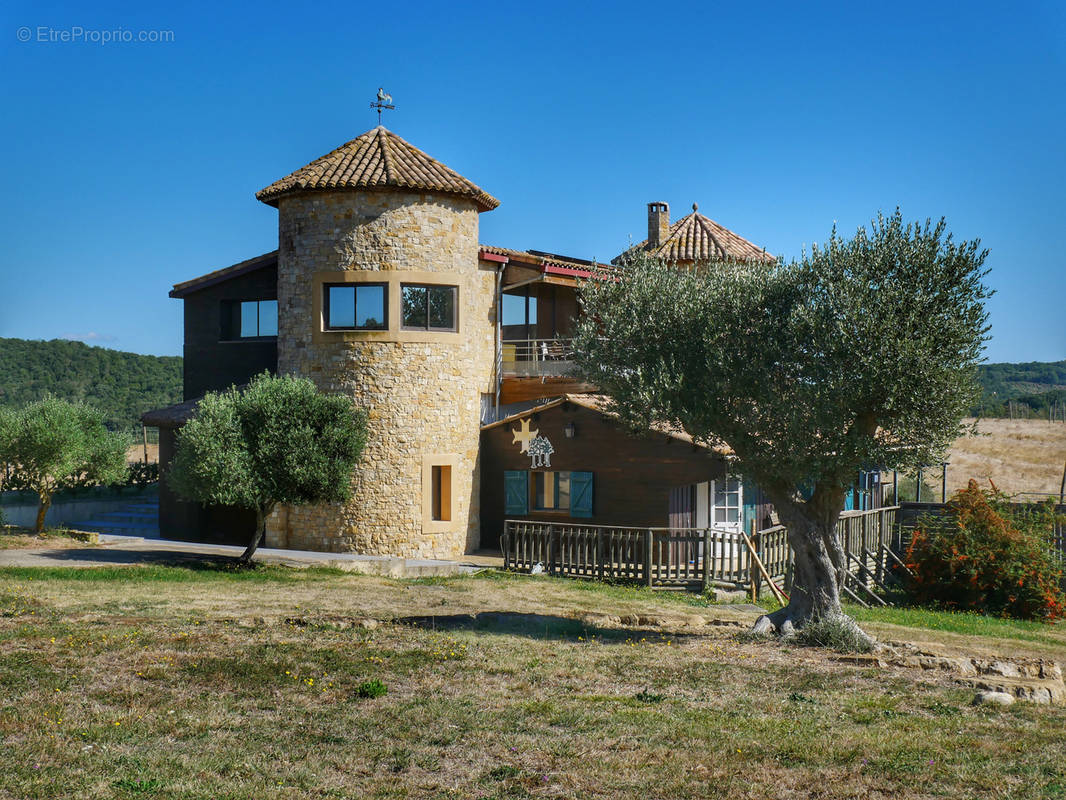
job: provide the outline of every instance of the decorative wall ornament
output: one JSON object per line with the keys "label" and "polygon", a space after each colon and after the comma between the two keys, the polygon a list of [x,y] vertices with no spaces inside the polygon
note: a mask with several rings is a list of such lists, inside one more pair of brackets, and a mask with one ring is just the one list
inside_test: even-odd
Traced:
{"label": "decorative wall ornament", "polygon": [[538,436],[539,429],[534,429],[530,430],[531,420],[529,419],[520,420],[520,429],[510,429],[514,438],[512,443],[520,443],[520,453],[527,453],[531,442]]}
{"label": "decorative wall ornament", "polygon": [[531,458],[531,468],[546,467],[550,467],[550,457],[554,452],[554,448],[550,442],[546,437],[538,435],[528,443],[528,453]]}

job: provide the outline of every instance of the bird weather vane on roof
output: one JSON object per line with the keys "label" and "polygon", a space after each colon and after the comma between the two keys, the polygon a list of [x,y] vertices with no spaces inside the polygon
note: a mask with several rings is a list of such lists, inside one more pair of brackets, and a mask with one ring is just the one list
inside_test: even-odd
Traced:
{"label": "bird weather vane on roof", "polygon": [[395,110],[392,98],[382,87],[379,87],[376,98],[376,102],[370,103],[370,108],[377,110],[379,127],[381,124],[382,109]]}

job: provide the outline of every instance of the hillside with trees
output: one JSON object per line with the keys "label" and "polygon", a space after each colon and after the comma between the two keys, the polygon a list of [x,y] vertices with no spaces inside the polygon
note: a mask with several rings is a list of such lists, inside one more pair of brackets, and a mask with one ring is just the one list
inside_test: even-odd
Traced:
{"label": "hillside with trees", "polygon": [[51,395],[64,400],[87,402],[101,412],[108,427],[114,430],[130,430],[139,424],[139,415],[146,411],[178,402],[182,399],[182,357],[142,355],[86,345],[82,342],[63,340],[46,341],[0,338],[0,407],[18,407]]}
{"label": "hillside with trees", "polygon": [[1066,403],[1066,360],[1053,362],[997,363],[980,365],[978,378],[982,388],[982,398],[980,404],[972,409],[974,416],[1005,417],[1010,415],[1009,401],[1014,401],[1015,409],[1021,409],[1023,414],[1046,417],[1049,409],[1054,406],[1059,407]]}

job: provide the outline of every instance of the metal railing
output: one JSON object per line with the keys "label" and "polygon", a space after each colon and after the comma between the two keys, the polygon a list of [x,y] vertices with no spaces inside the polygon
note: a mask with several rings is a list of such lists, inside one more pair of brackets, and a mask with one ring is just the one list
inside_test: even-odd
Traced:
{"label": "metal railing", "polygon": [[542,339],[502,340],[501,351],[502,374],[513,376],[540,376],[567,375],[572,369],[572,360],[573,354],[572,339]]}

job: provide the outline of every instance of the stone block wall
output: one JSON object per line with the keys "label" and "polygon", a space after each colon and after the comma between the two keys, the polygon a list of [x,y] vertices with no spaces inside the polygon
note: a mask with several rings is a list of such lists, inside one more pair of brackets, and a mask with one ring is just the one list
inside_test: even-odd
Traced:
{"label": "stone block wall", "polygon": [[[279,295],[278,373],[308,376],[324,391],[346,394],[369,413],[368,444],[353,479],[353,496],[349,503],[280,509],[269,522],[266,546],[411,557],[453,558],[477,547],[479,535],[479,450],[481,393],[493,391],[495,332],[495,270],[478,260],[478,212],[473,202],[456,197],[396,191],[335,191],[298,194],[279,200]],[[402,281],[405,273],[439,273],[441,284],[458,285],[459,332],[413,332],[400,330],[399,308],[391,308],[388,332],[323,332],[314,295],[322,291],[317,272],[380,271],[382,281]],[[426,522],[423,501],[423,467],[431,456],[447,456],[452,467],[452,521]]]}

